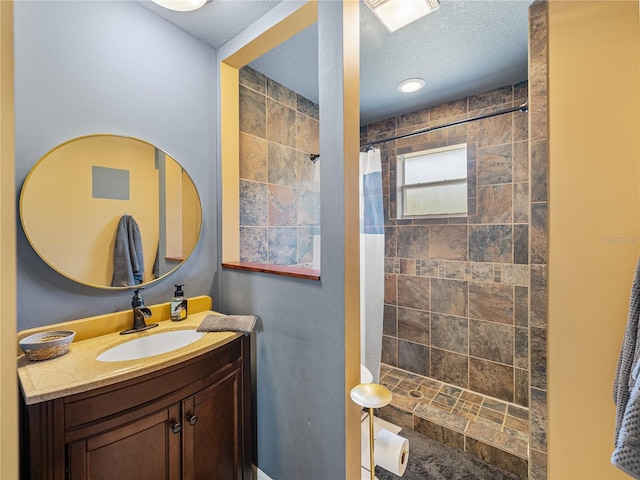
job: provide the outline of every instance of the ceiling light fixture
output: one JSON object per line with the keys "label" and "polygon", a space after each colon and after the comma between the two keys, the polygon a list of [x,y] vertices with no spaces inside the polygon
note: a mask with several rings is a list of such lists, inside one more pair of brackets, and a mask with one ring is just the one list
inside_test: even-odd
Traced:
{"label": "ceiling light fixture", "polygon": [[393,32],[438,9],[440,5],[440,0],[364,0],[367,5],[386,28],[389,32]]}
{"label": "ceiling light fixture", "polygon": [[405,93],[410,93],[415,92],[421,89],[425,86],[425,81],[420,78],[413,78],[402,81],[397,87],[400,92]]}
{"label": "ceiling light fixture", "polygon": [[195,10],[201,7],[210,0],[151,0],[155,3],[163,7],[171,10],[184,12],[191,11]]}

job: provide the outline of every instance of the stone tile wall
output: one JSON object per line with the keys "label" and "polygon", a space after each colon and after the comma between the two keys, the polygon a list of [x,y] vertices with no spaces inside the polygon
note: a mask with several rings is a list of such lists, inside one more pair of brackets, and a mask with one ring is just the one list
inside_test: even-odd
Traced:
{"label": "stone tile wall", "polygon": [[319,111],[317,105],[249,67],[245,67],[240,70],[239,118],[240,128],[239,162],[240,174],[240,261],[269,264],[311,266],[313,259],[313,234],[319,234],[320,216],[319,176],[315,172],[316,165],[309,160],[309,154],[319,154]]}
{"label": "stone tile wall", "polygon": [[548,230],[547,222],[548,200],[548,69],[548,3],[544,1],[537,1],[529,8],[529,73],[530,89],[529,93],[530,169],[531,221],[530,244],[530,326],[529,330],[531,365],[530,406],[530,433],[529,476],[531,480],[547,480],[546,456],[547,448],[547,276]]}
{"label": "stone tile wall", "polygon": [[[461,119],[528,101],[529,115],[516,113],[445,129],[409,139],[381,144],[383,160],[383,184],[385,199],[386,269],[383,344],[383,363],[447,382],[529,408],[528,479],[547,480],[547,328],[548,162],[548,9],[546,0],[538,0],[531,5],[529,13],[529,81],[383,121],[361,128],[362,143]],[[396,220],[395,158],[398,154],[468,142],[469,217],[429,220]]]}
{"label": "stone tile wall", "polygon": [[[385,302],[382,357],[383,363],[522,406],[529,407],[529,238],[530,222],[528,120],[526,113],[515,112],[444,129],[380,145],[383,162],[383,190],[385,206]],[[467,142],[468,150],[468,173],[469,215],[464,218],[396,220],[396,155]],[[521,104],[527,101],[528,85],[524,82],[368,125],[362,129],[362,140],[367,142],[420,129],[444,124]]]}

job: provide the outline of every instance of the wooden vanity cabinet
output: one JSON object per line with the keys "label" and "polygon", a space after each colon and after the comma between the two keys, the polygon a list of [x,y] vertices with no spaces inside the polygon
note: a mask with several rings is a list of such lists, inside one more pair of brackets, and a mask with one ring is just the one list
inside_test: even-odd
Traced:
{"label": "wooden vanity cabinet", "polygon": [[170,367],[113,385],[74,395],[31,405],[22,404],[21,479],[79,479],[158,480],[162,479],[207,480],[248,480],[252,478],[249,337],[242,336],[210,352]]}

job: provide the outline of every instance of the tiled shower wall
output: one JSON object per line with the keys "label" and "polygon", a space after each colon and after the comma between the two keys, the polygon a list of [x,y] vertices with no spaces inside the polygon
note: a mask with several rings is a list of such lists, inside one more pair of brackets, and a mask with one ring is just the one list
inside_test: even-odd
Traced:
{"label": "tiled shower wall", "polygon": [[[528,117],[525,113],[515,112],[440,130],[423,135],[381,144],[383,168],[383,189],[385,208],[385,300],[382,363],[523,406],[529,406],[529,336],[528,332],[530,199],[529,194]],[[462,218],[396,220],[396,155],[452,145],[466,142],[468,150],[468,176],[469,216]],[[369,142],[419,129],[448,123],[527,102],[528,90],[526,82],[378,122],[362,129],[363,139]]]}
{"label": "tiled shower wall", "polygon": [[319,174],[315,169],[320,167],[310,160],[309,154],[319,154],[319,110],[317,105],[249,67],[240,69],[239,106],[240,134],[240,261],[266,264],[311,266],[313,259],[313,234],[319,234],[320,217]]}
{"label": "tiled shower wall", "polygon": [[529,476],[530,480],[547,480],[546,456],[547,448],[547,369],[547,289],[548,233],[547,217],[548,207],[548,84],[548,3],[544,1],[536,1],[529,9],[529,77],[530,84],[529,102],[531,193],[531,203],[530,288],[530,346],[531,368],[530,403]]}
{"label": "tiled shower wall", "polygon": [[[547,419],[547,259],[548,163],[548,3],[542,0],[533,3],[529,10],[529,82],[496,90],[372,124],[361,129],[362,143],[461,119],[528,101],[529,114],[515,113],[445,129],[409,139],[381,144],[383,164],[383,185],[385,205],[386,268],[383,355],[384,363],[529,407],[529,434],[528,479],[547,480]],[[396,205],[395,192],[396,154],[467,142],[469,146],[469,217],[407,221],[395,219]]]}

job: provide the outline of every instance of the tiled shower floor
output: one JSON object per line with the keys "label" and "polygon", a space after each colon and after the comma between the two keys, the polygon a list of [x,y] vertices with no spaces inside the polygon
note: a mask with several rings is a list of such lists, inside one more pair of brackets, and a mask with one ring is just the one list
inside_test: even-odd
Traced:
{"label": "tiled shower floor", "polygon": [[528,409],[463,389],[429,378],[410,373],[387,365],[381,365],[380,382],[394,394],[391,404],[377,411],[380,417],[402,427],[410,428],[453,447],[470,453],[504,469],[517,474],[522,478],[527,478],[527,465],[529,428]]}

